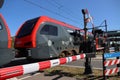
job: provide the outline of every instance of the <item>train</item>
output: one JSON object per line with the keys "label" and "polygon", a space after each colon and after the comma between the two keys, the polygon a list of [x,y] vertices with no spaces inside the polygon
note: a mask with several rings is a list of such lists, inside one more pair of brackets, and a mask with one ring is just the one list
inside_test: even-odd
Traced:
{"label": "train", "polygon": [[[15,42],[14,47],[19,51],[17,55],[17,56],[21,57],[22,56],[28,57],[28,56],[32,58],[33,59],[46,59],[60,57],[64,57],[66,56],[79,54],[79,49],[80,42],[84,41],[83,40],[83,37],[84,31],[79,28],[76,27],[60,21],[54,19],[47,16],[41,16],[39,17],[25,21],[21,27],[18,30],[15,37]],[[88,33],[88,38],[92,37],[92,34],[90,33]]]}
{"label": "train", "polygon": [[[42,60],[48,59],[66,57],[76,55],[82,53],[86,53],[93,52],[94,35],[90,32],[87,32],[87,40],[88,41],[84,42],[85,35],[84,37],[84,30],[74,26],[68,24],[46,16],[41,16],[36,18],[30,19],[24,22],[20,27],[16,33],[14,43],[14,49],[11,47],[12,41],[10,34],[10,31],[2,15],[0,15],[0,37],[2,37],[0,40],[0,66],[1,66],[8,63],[12,61],[12,59],[20,57],[25,57],[29,60],[34,59],[44,59]],[[88,46],[85,46],[86,45]]]}

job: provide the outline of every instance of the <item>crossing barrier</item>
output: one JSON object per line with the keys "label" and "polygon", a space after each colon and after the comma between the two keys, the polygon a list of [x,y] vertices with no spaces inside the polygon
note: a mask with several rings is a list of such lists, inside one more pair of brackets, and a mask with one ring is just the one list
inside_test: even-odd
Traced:
{"label": "crossing barrier", "polygon": [[79,54],[81,55],[77,55],[69,57],[62,58],[51,60],[45,61],[34,63],[24,65],[16,66],[5,68],[0,68],[0,80],[3,80],[14,77],[26,74],[31,73],[42,70],[56,66],[60,65],[74,61],[81,59],[84,59],[86,55],[84,54]]}
{"label": "crossing barrier", "polygon": [[[109,75],[116,73],[117,73],[119,77],[120,73],[120,52],[116,52],[112,53],[107,53],[103,54],[103,72],[104,80],[106,80]],[[111,68],[111,66],[112,66],[112,67]]]}

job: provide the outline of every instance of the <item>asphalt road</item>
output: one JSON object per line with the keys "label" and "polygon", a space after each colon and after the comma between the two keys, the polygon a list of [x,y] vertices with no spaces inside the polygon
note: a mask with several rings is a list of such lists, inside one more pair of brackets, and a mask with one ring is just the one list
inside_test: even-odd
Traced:
{"label": "asphalt road", "polygon": [[[100,59],[92,59],[91,62],[91,67],[94,69],[102,69],[103,65],[102,67],[102,60]],[[85,59],[83,59],[69,63],[65,64],[65,66],[80,67],[84,67],[85,61]]]}

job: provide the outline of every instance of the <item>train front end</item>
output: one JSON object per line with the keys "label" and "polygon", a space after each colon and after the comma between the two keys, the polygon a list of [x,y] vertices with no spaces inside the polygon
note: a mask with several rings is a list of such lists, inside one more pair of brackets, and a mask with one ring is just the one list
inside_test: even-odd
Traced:
{"label": "train front end", "polygon": [[35,27],[37,22],[39,18],[40,17],[32,19],[31,20],[27,20],[20,28],[17,32],[15,38],[15,42],[14,46],[17,50],[16,55],[16,57],[27,57],[29,53],[29,51],[28,53],[29,49],[37,47],[36,46],[36,38],[35,34],[36,36],[35,31],[36,33]]}

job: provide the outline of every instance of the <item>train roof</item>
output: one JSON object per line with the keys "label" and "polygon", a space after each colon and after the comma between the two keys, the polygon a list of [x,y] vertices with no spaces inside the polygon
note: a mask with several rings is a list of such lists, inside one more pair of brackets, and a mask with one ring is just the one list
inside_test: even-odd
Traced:
{"label": "train roof", "polygon": [[42,20],[44,22],[50,22],[58,24],[62,26],[76,30],[82,30],[80,28],[67,24],[67,23],[56,20],[47,16],[40,16],[38,20]]}
{"label": "train roof", "polygon": [[[84,30],[79,28],[66,23],[55,19],[51,18],[47,16],[38,16],[40,17],[32,18],[34,19],[38,19],[37,22],[38,23],[47,22],[51,22],[62,26],[65,27],[75,30],[81,30],[79,31],[84,33]],[[32,20],[32,19],[27,20],[26,22]],[[93,34],[90,32],[88,32],[88,34]]]}

